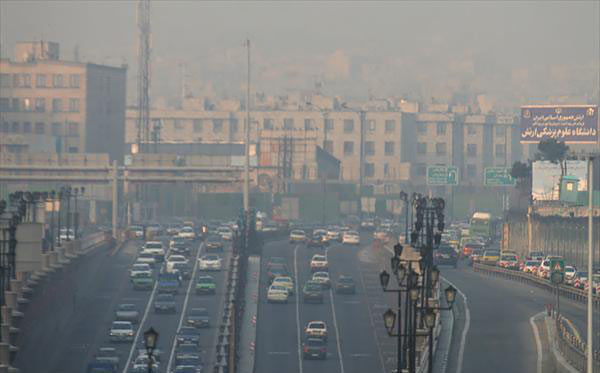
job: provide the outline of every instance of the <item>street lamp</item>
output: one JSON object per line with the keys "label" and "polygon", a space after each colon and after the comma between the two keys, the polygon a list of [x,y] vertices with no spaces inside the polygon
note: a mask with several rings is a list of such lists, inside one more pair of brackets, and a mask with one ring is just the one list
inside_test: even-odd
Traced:
{"label": "street lamp", "polygon": [[431,308],[426,311],[424,319],[426,327],[432,330],[435,325],[436,318],[436,314],[433,309],[432,310]]}
{"label": "street lamp", "polygon": [[156,347],[159,334],[152,327],[144,333],[144,340],[145,346],[148,356],[148,373],[152,373],[153,359],[153,353]]}
{"label": "street lamp", "polygon": [[431,277],[432,285],[435,286],[439,279],[440,272],[437,266],[433,266],[433,267],[431,270]]}
{"label": "street lamp", "polygon": [[400,193],[400,200],[404,201],[405,215],[405,231],[404,242],[407,243],[408,241],[408,222],[409,224],[408,217],[408,195],[406,192],[402,191]]}
{"label": "street lamp", "polygon": [[451,309],[455,301],[457,290],[451,285],[445,289],[445,294],[446,302],[448,303],[449,309]]}
{"label": "street lamp", "polygon": [[389,284],[390,276],[388,272],[384,270],[379,275],[381,285],[385,292]]}
{"label": "street lamp", "polygon": [[396,318],[396,314],[392,309],[388,309],[383,315],[384,323],[386,329],[388,333],[388,335],[393,336],[393,332],[395,324]]}

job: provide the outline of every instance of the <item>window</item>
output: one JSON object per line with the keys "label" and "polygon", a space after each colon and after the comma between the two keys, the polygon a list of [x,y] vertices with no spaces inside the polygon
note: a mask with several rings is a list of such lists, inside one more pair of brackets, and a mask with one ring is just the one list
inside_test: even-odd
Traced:
{"label": "window", "polygon": [[467,164],[467,177],[470,178],[474,178],[476,175],[477,170],[476,165],[469,164],[468,166]]}
{"label": "window", "polygon": [[567,182],[566,185],[566,190],[570,192],[572,192],[574,189],[574,183],[572,182]]}
{"label": "window", "polygon": [[72,112],[79,112],[80,110],[80,100],[77,98],[73,98],[69,99],[69,111]]}
{"label": "window", "polygon": [[495,147],[495,154],[498,158],[499,155],[500,157],[505,155],[505,144],[496,144]]}
{"label": "window", "polygon": [[[230,120],[230,133],[237,133],[239,130],[239,121],[237,118],[233,118],[231,119]],[[246,123],[246,119],[244,119],[244,123]]]}
{"label": "window", "polygon": [[263,121],[263,129],[266,130],[273,130],[274,126],[274,124],[273,119],[269,118],[264,118]]}
{"label": "window", "polygon": [[384,147],[384,151],[386,156],[393,156],[394,154],[394,142],[385,142]]}
{"label": "window", "polygon": [[313,129],[314,129],[314,120],[309,118],[308,118],[304,120],[304,129],[305,131],[309,131]]}
{"label": "window", "polygon": [[70,77],[70,87],[73,88],[80,88],[80,75],[78,74],[71,74]]}
{"label": "window", "polygon": [[396,125],[395,120],[386,120],[385,123],[385,132],[387,133],[391,133],[395,131],[395,129]]}
{"label": "window", "polygon": [[32,131],[32,126],[31,122],[24,122],[23,125],[23,133],[31,133]]}
{"label": "window", "polygon": [[470,157],[476,157],[477,155],[477,145],[475,144],[467,144],[467,156]]}
{"label": "window", "polygon": [[213,124],[213,132],[216,133],[221,133],[223,129],[223,120],[221,119],[214,119],[212,120]]}
{"label": "window", "polygon": [[31,74],[22,74],[23,86],[24,87],[31,88]]}
{"label": "window", "polygon": [[354,120],[350,119],[345,119],[344,122],[344,133],[352,133],[354,130]]}
{"label": "window", "polygon": [[445,143],[436,143],[436,155],[438,156],[442,156],[446,155],[447,149],[447,144]]}
{"label": "window", "polygon": [[58,98],[56,98],[52,100],[52,111],[55,112],[61,112],[62,110],[62,99]]}
{"label": "window", "polygon": [[36,74],[36,87],[40,88],[44,88],[47,86],[46,75],[44,74]]}
{"label": "window", "polygon": [[417,144],[417,154],[426,154],[427,152],[427,144],[425,143],[420,142],[418,143]]}
{"label": "window", "polygon": [[505,136],[506,134],[506,126],[502,125],[496,125],[495,128],[496,136]]}
{"label": "window", "polygon": [[349,156],[353,155],[354,142],[352,141],[345,141],[344,144],[344,154],[345,156]]}
{"label": "window", "polygon": [[7,88],[11,87],[11,74],[5,73],[0,73],[0,87]]}
{"label": "window", "polygon": [[376,155],[375,154],[375,145],[373,141],[366,141],[365,144],[365,155],[370,156]]}
{"label": "window", "polygon": [[196,133],[202,132],[203,126],[203,120],[201,119],[194,119],[193,122],[193,131]]}
{"label": "window", "polygon": [[2,132],[6,132],[6,133],[10,131],[10,126],[9,122],[5,121],[2,124],[1,132],[2,130]]}
{"label": "window", "polygon": [[446,133],[446,123],[442,122],[438,122],[437,125],[436,131],[437,135],[445,135]]}
{"label": "window", "polygon": [[390,164],[386,163],[384,165],[384,176],[389,176],[389,165]]}
{"label": "window", "polygon": [[23,98],[21,102],[21,110],[29,112],[29,111],[33,111],[33,107],[34,107],[33,103],[33,99],[29,98]]}
{"label": "window", "polygon": [[36,98],[35,101],[35,111],[38,112],[45,112],[46,109],[45,104],[45,98]]}
{"label": "window", "polygon": [[374,177],[375,171],[375,167],[373,163],[365,163],[364,167],[365,177]]}
{"label": "window", "polygon": [[324,142],[324,150],[330,153],[333,153],[333,142],[329,140],[325,141]]}
{"label": "window", "polygon": [[75,122],[69,122],[68,132],[68,136],[73,137],[79,137],[79,123]]}
{"label": "window", "polygon": [[55,136],[61,136],[62,134],[62,123],[58,122],[54,122],[53,124],[52,122],[52,135]]}
{"label": "window", "polygon": [[418,133],[424,134],[427,133],[427,123],[421,123],[417,125],[417,129]]}
{"label": "window", "polygon": [[11,132],[14,133],[19,133],[20,131],[20,126],[19,122],[12,122]]}
{"label": "window", "polygon": [[325,130],[329,132],[334,130],[334,123],[333,119],[325,119]]}
{"label": "window", "polygon": [[12,86],[15,88],[17,88],[21,86],[21,78],[20,74],[13,74],[13,82]]}
{"label": "window", "polygon": [[0,97],[0,112],[6,112],[10,111],[10,99],[6,97]]}
{"label": "window", "polygon": [[61,88],[64,86],[63,75],[61,74],[54,74],[53,77],[53,87],[57,88]]}
{"label": "window", "polygon": [[68,148],[68,152],[71,153],[77,153],[78,151],[78,147],[74,146],[71,146]]}
{"label": "window", "polygon": [[35,124],[35,134],[45,134],[45,123],[41,122],[39,122]]}
{"label": "window", "polygon": [[427,175],[426,174],[426,165],[423,163],[417,163],[415,167],[415,171],[416,175],[421,176]]}
{"label": "window", "polygon": [[20,110],[20,99],[18,98],[12,98],[12,111],[19,112]]}
{"label": "window", "polygon": [[467,134],[470,135],[475,135],[477,133],[477,129],[475,125],[469,124],[466,125],[467,129]]}
{"label": "window", "polygon": [[374,120],[367,120],[367,127],[369,131],[375,131],[376,129],[376,121]]}
{"label": "window", "polygon": [[294,126],[294,122],[293,118],[284,118],[284,130],[293,130]]}

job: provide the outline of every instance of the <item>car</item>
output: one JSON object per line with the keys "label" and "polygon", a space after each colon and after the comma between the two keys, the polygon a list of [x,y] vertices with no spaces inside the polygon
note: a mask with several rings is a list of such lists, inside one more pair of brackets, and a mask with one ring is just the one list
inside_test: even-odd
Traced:
{"label": "car", "polygon": [[89,363],[88,364],[86,368],[86,373],[117,373],[118,369],[112,363],[103,361],[93,361]]}
{"label": "car", "polygon": [[171,294],[158,294],[154,301],[154,313],[176,313],[176,304],[174,296]]}
{"label": "car", "polygon": [[[487,250],[485,250],[485,246],[482,242],[476,241],[471,238],[471,240],[463,244],[462,255],[462,257],[467,258],[469,258],[472,254],[474,250],[480,250],[484,251],[484,255]],[[499,250],[498,253],[499,255]]]}
{"label": "car", "polygon": [[310,338],[319,338],[327,341],[328,335],[327,324],[323,321],[309,321],[304,330],[305,337]]}
{"label": "car", "polygon": [[573,281],[573,286],[579,289],[584,289],[588,279],[588,272],[586,271],[577,271],[574,276]]}
{"label": "car", "polygon": [[371,218],[366,218],[368,219],[363,220],[360,225],[361,229],[368,230],[374,230],[376,225],[376,223],[375,219]]}
{"label": "car", "polygon": [[271,265],[267,272],[267,277],[270,285],[274,278],[282,276],[289,276],[289,271],[286,265],[284,264],[274,264],[272,265]]}
{"label": "car", "polygon": [[470,264],[472,265],[475,263],[480,263],[483,255],[483,250],[481,249],[473,249],[470,258]]}
{"label": "car", "polygon": [[309,247],[323,248],[329,245],[329,243],[325,238],[326,236],[322,234],[315,234],[313,231],[313,235],[309,238],[308,238],[306,242],[308,248]]}
{"label": "car", "polygon": [[138,239],[143,238],[144,238],[144,227],[139,225],[133,225],[128,228],[128,231],[132,232],[133,236]]}
{"label": "car", "polygon": [[287,288],[281,285],[270,285],[267,292],[267,303],[288,303],[289,293]]}
{"label": "car", "polygon": [[202,365],[178,365],[169,373],[202,373],[203,371]]}
{"label": "car", "polygon": [[304,303],[324,303],[323,288],[320,283],[313,281],[307,281],[303,287],[302,294]]}
{"label": "car", "polygon": [[189,260],[185,257],[186,256],[173,254],[168,257],[166,265],[166,270],[167,272],[172,273],[174,269],[174,264],[177,263],[182,263],[189,264]]}
{"label": "car", "polygon": [[151,268],[155,268],[157,262],[153,252],[141,251],[139,254],[137,260],[136,258],[136,263],[143,263],[148,264]]}
{"label": "car", "polygon": [[570,285],[572,285],[574,281],[575,275],[577,271],[577,269],[573,266],[565,266],[564,271],[564,280],[565,284]]}
{"label": "car", "polygon": [[334,226],[332,227],[328,227],[327,232],[327,236],[326,234],[327,241],[341,241],[342,237],[342,234],[339,227]]}
{"label": "car", "polygon": [[111,342],[132,342],[134,338],[134,333],[133,324],[129,321],[114,321],[111,325],[109,332],[109,338]]}
{"label": "car", "polygon": [[177,274],[181,279],[186,280],[190,279],[192,274],[192,271],[189,264],[187,263],[181,262],[177,262],[173,264],[172,273]]}
{"label": "car", "polygon": [[496,264],[500,259],[501,254],[499,250],[485,250],[481,260],[482,263],[488,265],[496,265]]}
{"label": "car", "polygon": [[328,260],[326,256],[324,255],[316,254],[311,258],[310,267],[312,272],[323,271],[327,271],[328,269]]}
{"label": "car", "polygon": [[289,276],[278,276],[280,277],[275,277],[271,283],[271,285],[279,285],[285,287],[288,291],[289,295],[293,295],[294,293],[294,283],[293,279]]}
{"label": "car", "polygon": [[202,359],[199,353],[194,353],[192,354],[178,354],[175,359],[174,363],[175,367],[175,373],[196,373],[204,371],[202,368],[204,364]]}
{"label": "car", "polygon": [[177,273],[168,272],[164,272],[159,275],[158,280],[158,284],[157,289],[158,293],[166,293],[177,294],[181,285],[181,276]]}
{"label": "car", "polygon": [[137,274],[142,273],[147,273],[150,275],[154,274],[152,269],[148,263],[141,263],[137,262],[133,264],[131,269],[130,270],[130,278],[134,278]]}
{"label": "car", "polygon": [[171,247],[170,252],[173,254],[181,255],[185,256],[189,256],[191,251],[189,245],[186,243],[176,243]]}
{"label": "car", "polygon": [[222,268],[222,258],[215,254],[206,254],[198,259],[198,269],[204,271],[220,271]]}
{"label": "car", "polygon": [[592,293],[597,295],[600,291],[600,274],[592,274],[591,279],[591,281],[587,280],[585,281],[584,286],[584,290],[587,291],[591,282],[592,289]]}
{"label": "car", "polygon": [[543,261],[545,258],[545,254],[541,251],[533,251],[528,255],[528,259],[532,260]]}
{"label": "car", "polygon": [[456,252],[452,247],[448,246],[440,246],[438,249],[434,250],[433,257],[435,265],[448,265],[457,268],[458,262],[458,256]]}
{"label": "car", "polygon": [[216,285],[213,276],[203,275],[198,277],[196,281],[195,290],[196,294],[200,295],[201,294],[215,294],[216,292]]}
{"label": "car", "polygon": [[290,243],[299,242],[301,243],[306,241],[306,233],[302,230],[301,230],[296,229],[291,231],[289,237],[289,241]]}
{"label": "car", "polygon": [[356,286],[354,281],[352,277],[343,275],[339,275],[338,280],[336,282],[336,292],[339,294],[355,294],[356,292]]}
{"label": "car", "polygon": [[221,236],[212,234],[214,235],[209,235],[206,239],[204,245],[206,252],[223,252],[223,244]]}
{"label": "car", "polygon": [[169,248],[173,248],[176,244],[186,244],[189,242],[184,237],[180,237],[177,235],[172,237],[171,237],[169,241]]}
{"label": "car", "polygon": [[199,346],[194,344],[179,344],[181,345],[176,345],[175,352],[175,357],[191,356],[195,356],[199,355],[200,351]]}
{"label": "car", "polygon": [[266,265],[267,270],[268,270],[274,265],[285,265],[286,263],[286,262],[285,258],[281,257],[271,257],[268,261]]}
{"label": "car", "polygon": [[205,308],[193,308],[189,310],[185,320],[186,325],[191,326],[198,328],[206,328],[210,327],[210,316],[208,310]]}
{"label": "car", "polygon": [[174,236],[178,235],[182,227],[181,225],[177,224],[170,224],[166,229],[166,231],[167,235]]}
{"label": "car", "polygon": [[513,254],[502,254],[499,261],[497,263],[498,266],[506,269],[517,270],[519,269],[519,261],[517,255]]}
{"label": "car", "polygon": [[373,234],[373,238],[376,240],[386,242],[391,238],[389,237],[393,234],[390,231],[379,228],[375,230],[375,231]]}
{"label": "car", "polygon": [[152,236],[158,236],[162,234],[163,233],[163,229],[161,225],[157,223],[148,223],[146,227],[146,231]]}
{"label": "car", "polygon": [[142,251],[145,252],[152,253],[156,261],[156,262],[160,262],[164,261],[165,254],[165,250],[161,241],[147,241],[142,248]]}
{"label": "car", "polygon": [[344,232],[342,238],[342,243],[345,244],[359,245],[360,243],[360,236],[358,232],[351,230]]}
{"label": "car", "polygon": [[190,326],[182,326],[177,333],[176,338],[176,344],[180,345],[181,344],[192,344],[199,345],[200,341],[200,334],[197,328]]}
{"label": "car", "polygon": [[178,236],[184,238],[188,240],[195,240],[196,238],[196,234],[192,226],[185,226],[179,231]]}
{"label": "car", "polygon": [[132,363],[132,371],[130,372],[137,373],[144,373],[148,371],[148,367],[151,362],[151,372],[160,372],[160,365],[158,361],[153,356],[151,360],[148,355],[144,354],[145,355],[138,355]]}
{"label": "car", "polygon": [[551,264],[550,260],[543,260],[538,268],[537,272],[537,276],[545,279],[549,278],[550,268],[550,264]]}
{"label": "car", "polygon": [[120,353],[116,348],[112,347],[100,347],[97,352],[94,356],[94,360],[97,362],[110,363],[115,369],[119,368],[121,361]]}
{"label": "car", "polygon": [[227,226],[222,226],[217,229],[217,233],[220,235],[223,240],[230,241],[233,239],[233,232],[231,228]]}
{"label": "car", "polygon": [[320,359],[325,360],[327,357],[327,349],[326,342],[319,338],[307,338],[303,343],[303,349],[302,355],[303,359]]}
{"label": "car", "polygon": [[118,321],[129,321],[135,324],[139,322],[140,317],[140,313],[137,309],[135,305],[127,303],[125,304],[119,304],[115,312],[115,319]]}
{"label": "car", "polygon": [[147,272],[141,272],[136,274],[130,280],[133,286],[134,290],[149,290],[153,289],[155,282],[154,277]]}
{"label": "car", "polygon": [[329,277],[329,273],[324,271],[319,271],[314,273],[313,273],[311,281],[317,282],[317,283],[321,284],[324,289],[329,289],[331,286],[331,282]]}
{"label": "car", "polygon": [[541,261],[535,260],[526,260],[523,268],[523,272],[528,273],[530,273],[536,275],[537,273],[538,268],[541,264]]}

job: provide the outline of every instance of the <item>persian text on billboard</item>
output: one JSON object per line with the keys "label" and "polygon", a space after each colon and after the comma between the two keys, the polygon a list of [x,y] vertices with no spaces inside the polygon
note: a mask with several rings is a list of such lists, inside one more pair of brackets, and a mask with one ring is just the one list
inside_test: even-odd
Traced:
{"label": "persian text on billboard", "polygon": [[534,143],[551,138],[568,143],[596,143],[598,140],[598,110],[597,106],[525,106],[521,108],[521,142],[526,143]]}

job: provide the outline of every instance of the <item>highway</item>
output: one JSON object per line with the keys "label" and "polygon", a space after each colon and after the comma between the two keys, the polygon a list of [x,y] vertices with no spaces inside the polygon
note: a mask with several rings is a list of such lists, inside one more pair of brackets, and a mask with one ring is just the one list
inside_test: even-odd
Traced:
{"label": "highway", "polygon": [[[128,272],[143,242],[139,240],[129,242],[113,256],[110,252],[95,252],[79,260],[62,273],[56,273],[54,281],[48,281],[43,293],[38,291],[29,307],[19,338],[20,351],[17,355],[16,367],[24,373],[52,372],[61,373],[83,373],[87,364],[100,346],[112,346],[118,349],[121,359],[120,371],[125,373],[130,370],[131,362],[137,355],[137,349],[143,348],[143,332],[152,326],[159,333],[158,346],[161,351],[160,373],[165,371],[173,357],[174,338],[187,309],[197,307],[207,307],[212,319],[210,328],[201,330],[200,345],[205,363],[212,364],[216,333],[217,318],[222,307],[226,271],[212,272],[217,288],[217,295],[195,295],[192,281],[184,281],[176,297],[177,311],[173,314],[155,314],[151,305],[156,291],[135,291],[130,285]],[[108,334],[116,307],[122,303],[135,304],[143,317],[140,324],[135,326],[137,343],[109,343]],[[194,263],[201,250],[200,242],[194,242],[191,247],[190,263]],[[226,246],[223,263],[227,263],[232,249]],[[168,240],[163,237],[164,244],[168,247]]]}

